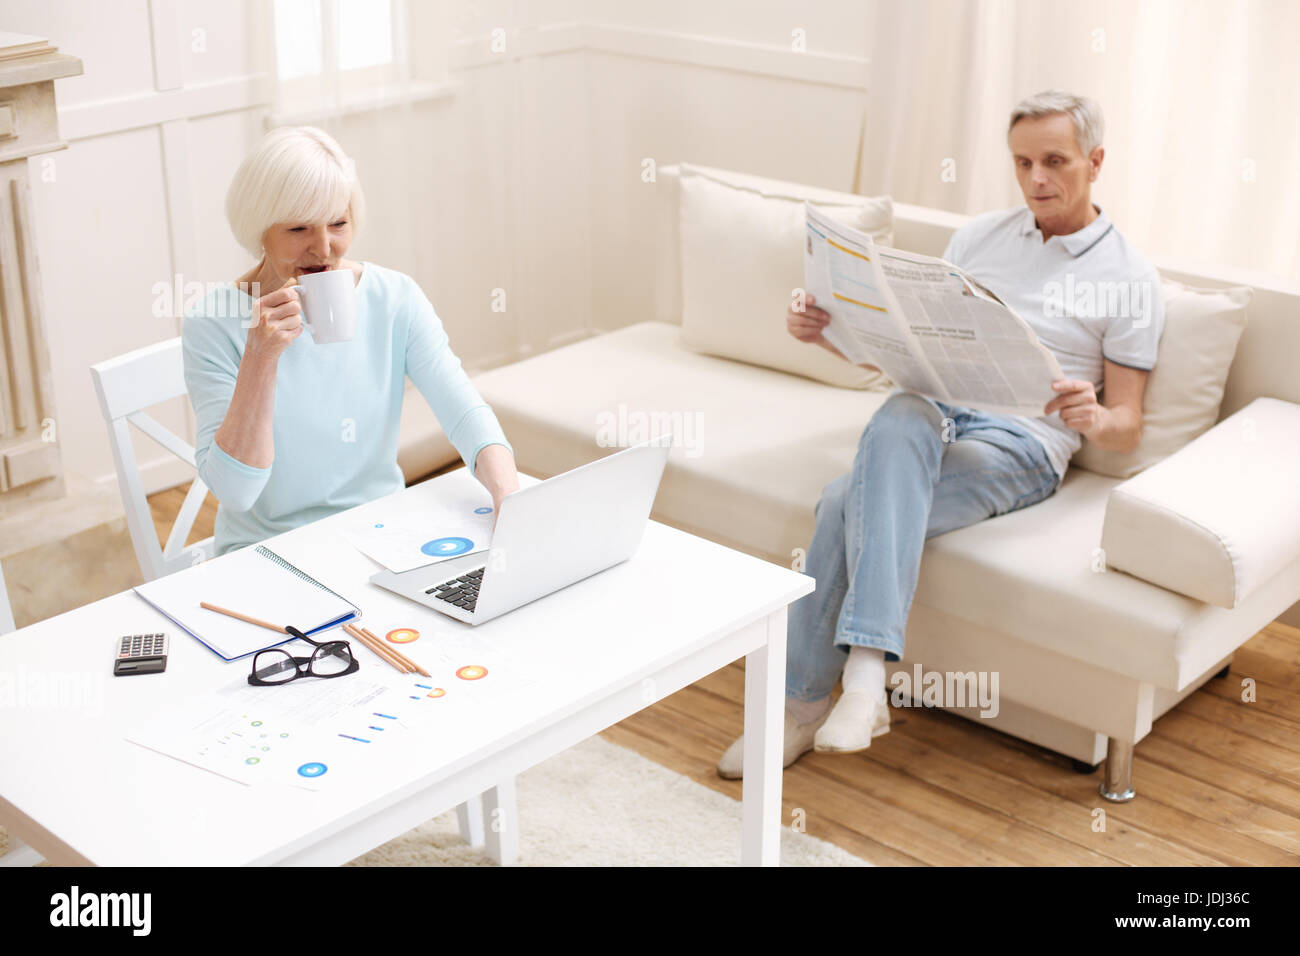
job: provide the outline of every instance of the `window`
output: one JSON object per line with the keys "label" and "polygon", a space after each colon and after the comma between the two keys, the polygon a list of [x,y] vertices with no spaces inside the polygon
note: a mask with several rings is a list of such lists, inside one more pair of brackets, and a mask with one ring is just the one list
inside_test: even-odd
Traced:
{"label": "window", "polygon": [[297,123],[405,102],[444,92],[447,84],[413,83],[408,64],[407,0],[274,0],[273,13],[276,89],[276,103],[268,125]]}

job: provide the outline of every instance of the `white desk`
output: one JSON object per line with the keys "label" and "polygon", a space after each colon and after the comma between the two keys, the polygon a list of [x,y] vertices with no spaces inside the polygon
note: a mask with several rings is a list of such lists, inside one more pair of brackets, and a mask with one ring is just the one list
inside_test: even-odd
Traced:
{"label": "white desk", "polygon": [[[248,660],[225,664],[129,591],[0,637],[0,823],[55,864],[148,865],[342,864],[554,755],[745,655],[746,662],[742,864],[775,865],[779,856],[786,611],[789,603],[813,590],[813,579],[653,522],[632,560],[473,630],[514,659],[545,670],[546,678],[451,733],[430,738],[364,776],[318,792],[272,786],[247,787],[130,743],[123,734],[184,696],[209,691],[247,674]],[[467,626],[367,583],[378,566],[344,542],[338,531],[341,519],[392,503],[387,498],[273,538],[267,546],[362,607],[364,624],[380,632],[400,625],[420,628],[422,639],[402,649],[418,661],[420,644]],[[110,674],[114,638],[153,629],[171,634],[171,654],[165,674],[118,678]],[[477,484],[461,469],[392,496],[413,508],[436,497],[438,489]],[[388,667],[353,641],[363,668]]]}

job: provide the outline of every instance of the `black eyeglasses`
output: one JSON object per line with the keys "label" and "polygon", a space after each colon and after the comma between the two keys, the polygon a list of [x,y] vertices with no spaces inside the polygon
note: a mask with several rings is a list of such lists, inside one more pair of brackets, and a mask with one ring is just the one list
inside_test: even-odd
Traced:
{"label": "black eyeglasses", "polygon": [[341,640],[317,642],[290,625],[285,631],[315,646],[315,651],[308,657],[295,657],[282,648],[270,648],[257,652],[253,660],[252,671],[247,679],[251,686],[272,686],[287,683],[302,677],[332,678],[344,676],[359,671],[359,664],[352,654],[349,643]]}

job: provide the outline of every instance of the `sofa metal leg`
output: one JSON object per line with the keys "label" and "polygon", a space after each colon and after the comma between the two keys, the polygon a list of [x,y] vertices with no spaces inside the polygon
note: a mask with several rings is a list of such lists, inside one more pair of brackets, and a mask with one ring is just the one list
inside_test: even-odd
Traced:
{"label": "sofa metal leg", "polygon": [[1132,761],[1134,744],[1108,737],[1107,756],[1104,778],[1099,790],[1101,796],[1110,802],[1127,802],[1132,800],[1136,795],[1132,785]]}

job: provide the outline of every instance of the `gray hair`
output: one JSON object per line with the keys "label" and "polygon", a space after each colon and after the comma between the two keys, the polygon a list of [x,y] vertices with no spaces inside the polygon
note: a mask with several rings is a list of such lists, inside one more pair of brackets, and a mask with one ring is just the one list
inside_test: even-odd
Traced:
{"label": "gray hair", "polygon": [[345,214],[350,217],[354,234],[360,231],[365,215],[364,198],[353,161],[344,152],[336,140],[317,127],[278,127],[265,134],[238,167],[227,193],[225,210],[236,240],[255,257],[262,255],[262,238],[266,230],[277,223],[319,223]]}
{"label": "gray hair", "polygon": [[1059,114],[1069,115],[1073,123],[1078,144],[1085,156],[1090,155],[1093,149],[1102,144],[1104,125],[1102,113],[1098,104],[1092,99],[1075,95],[1058,89],[1051,89],[1030,96],[1021,101],[1012,112],[1007,130],[1008,140],[1012,129],[1020,120]]}

